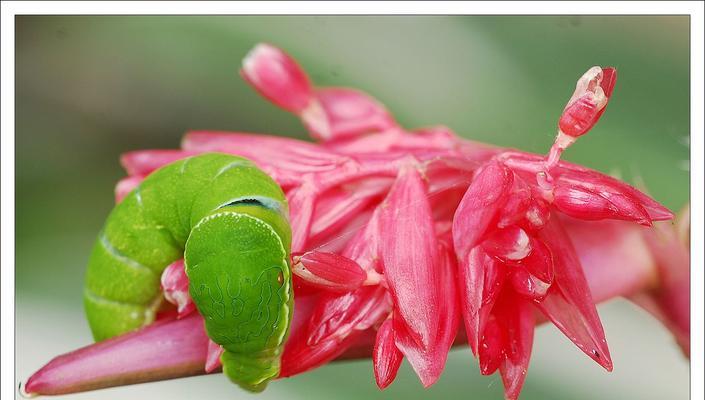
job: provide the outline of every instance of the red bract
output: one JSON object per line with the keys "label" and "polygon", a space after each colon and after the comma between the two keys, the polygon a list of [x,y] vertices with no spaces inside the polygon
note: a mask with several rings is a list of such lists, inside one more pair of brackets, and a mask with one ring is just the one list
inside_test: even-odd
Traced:
{"label": "red bract", "polygon": [[[581,79],[561,118],[559,134],[547,157],[501,149],[461,139],[444,126],[412,131],[401,128],[382,105],[368,95],[351,89],[313,87],[301,67],[284,52],[268,45],[258,45],[243,62],[242,75],[256,90],[275,104],[298,115],[319,144],[272,136],[221,132],[191,132],[183,139],[182,150],[149,150],[129,153],[121,159],[130,176],[120,182],[115,194],[121,198],[153,170],[173,160],[204,152],[223,152],[247,157],[279,182],[288,199],[293,236],[292,244],[295,297],[294,320],[281,362],[281,377],[291,376],[322,365],[346,353],[373,348],[374,374],[380,389],[392,384],[403,357],[407,359],[426,388],[438,381],[462,317],[469,345],[485,375],[500,371],[507,398],[517,399],[526,376],[532,347],[536,311],[543,314],[591,358],[610,371],[612,364],[605,337],[576,248],[598,249],[598,256],[581,255],[593,269],[610,264],[600,257],[621,260],[614,270],[628,266],[627,257],[610,247],[631,240],[635,232],[596,224],[610,234],[600,238],[579,224],[596,220],[624,220],[648,226],[654,221],[670,219],[673,213],[631,186],[590,169],[560,161],[561,153],[598,121],[612,92],[617,74],[613,68],[592,67]],[[163,281],[165,297],[178,306],[181,318],[191,311],[183,265],[177,262],[164,270]],[[682,297],[675,294],[685,281],[679,276],[659,301],[682,337],[685,326]],[[220,346],[198,339],[207,372],[219,367]],[[618,288],[601,280],[591,287],[618,294]],[[626,277],[617,279],[628,291],[637,285]],[[192,315],[185,318],[193,324],[202,323]],[[564,229],[565,221],[581,228]]]}

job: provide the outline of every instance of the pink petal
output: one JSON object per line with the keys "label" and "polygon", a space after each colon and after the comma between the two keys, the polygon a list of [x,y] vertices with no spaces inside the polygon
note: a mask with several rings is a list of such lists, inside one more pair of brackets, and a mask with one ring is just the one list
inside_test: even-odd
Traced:
{"label": "pink petal", "polygon": [[309,237],[310,228],[312,223],[313,210],[316,198],[316,189],[313,183],[309,180],[298,187],[288,192],[287,196],[290,212],[290,222],[292,230],[292,241],[291,248],[292,252],[300,252],[304,250]]}
{"label": "pink petal", "polygon": [[459,264],[458,277],[460,292],[460,309],[462,313],[469,345],[474,354],[478,355],[479,342],[491,311],[504,283],[507,269],[497,260],[488,255],[478,246],[473,249],[465,260],[461,260]]}
{"label": "pink petal", "polygon": [[316,345],[324,341],[332,339],[340,340],[346,337],[354,330],[365,330],[389,313],[390,307],[385,289],[380,286],[365,286],[354,291],[341,294],[322,294],[308,322],[308,337],[307,341],[309,345]]}
{"label": "pink petal", "polygon": [[500,213],[501,217],[497,225],[501,228],[517,224],[521,221],[526,218],[527,211],[534,201],[530,186],[522,179],[516,176],[512,183],[511,194],[508,198]]}
{"label": "pink petal", "polygon": [[[150,376],[151,380],[176,378],[188,374],[197,374],[202,371],[206,360],[208,338],[204,329],[203,320],[199,314],[195,313],[180,320],[162,320],[138,331],[115,337],[74,351],[55,358],[30,377],[24,389],[29,394],[55,395],[121,385],[127,380],[135,381],[135,376]],[[174,368],[164,368],[170,365]]]}
{"label": "pink petal", "polygon": [[357,232],[347,244],[343,252],[343,255],[357,262],[364,270],[381,272],[382,269],[380,263],[382,242],[379,225],[380,212],[375,211],[365,225],[360,229]]}
{"label": "pink petal", "polygon": [[[281,377],[291,376],[322,365],[338,357],[356,343],[361,334],[389,314],[391,306],[386,291],[381,286],[371,287],[367,286],[341,296],[332,295],[314,296],[307,298],[297,297],[291,329],[291,335],[288,340],[282,358]],[[352,306],[345,310],[345,304]],[[331,321],[324,320],[329,316]]]}
{"label": "pink petal", "polygon": [[408,150],[415,149],[454,149],[458,144],[458,138],[454,132],[449,128],[445,126],[434,126],[416,130],[403,135],[393,148],[398,149],[404,149]]}
{"label": "pink petal", "polygon": [[294,257],[294,263],[292,267],[292,272],[314,286],[329,290],[342,291],[351,291],[360,287],[366,280],[367,274],[355,261],[337,254],[313,250]]}
{"label": "pink petal", "polygon": [[403,320],[408,329],[409,333],[420,346],[427,348],[435,344],[438,327],[440,323],[438,290],[439,280],[439,264],[438,245],[435,234],[426,188],[418,171],[412,165],[401,169],[398,178],[384,202],[379,208],[380,214],[379,224],[382,241],[382,252],[385,277],[395,304],[394,318]]}
{"label": "pink petal", "polygon": [[288,377],[302,373],[318,367],[327,363],[338,357],[353,345],[363,331],[354,331],[348,336],[324,341],[314,345],[308,345],[305,340],[300,339],[296,340],[289,339],[290,345],[287,345],[283,354],[280,373],[279,377]]}
{"label": "pink petal", "polygon": [[211,131],[195,131],[187,133],[182,142],[182,148],[187,151],[194,152],[222,152],[242,156],[252,161],[269,174],[280,184],[299,184],[303,173],[331,171],[350,161],[349,157],[340,155],[332,151],[304,141],[281,137],[253,134]]}
{"label": "pink petal", "polygon": [[540,301],[545,298],[550,287],[550,283],[545,282],[530,273],[523,267],[516,267],[512,269],[510,280],[513,288],[515,292],[530,300]]}
{"label": "pink petal", "polygon": [[393,319],[393,327],[396,345],[407,359],[419,378],[424,387],[428,387],[434,384],[440,376],[444,368],[449,350],[455,339],[459,324],[459,313],[455,281],[455,273],[456,267],[454,259],[448,246],[443,242],[439,248],[441,258],[439,282],[438,288],[441,300],[438,308],[440,316],[440,322],[438,328],[437,340],[430,347],[424,347],[409,334],[409,329],[401,319]]}
{"label": "pink petal", "polygon": [[549,248],[544,242],[536,238],[532,237],[531,240],[531,253],[525,258],[515,263],[525,268],[527,272],[544,282],[548,284],[552,283],[554,275],[553,257]]}
{"label": "pink petal", "polygon": [[144,180],[144,176],[129,176],[120,180],[117,184],[115,188],[115,200],[116,204],[119,203],[135,188]]}
{"label": "pink petal", "polygon": [[196,153],[191,151],[177,150],[167,149],[169,150],[140,150],[128,152],[121,155],[120,162],[123,167],[129,175],[141,175],[145,176],[157,169],[167,164],[192,155]]}
{"label": "pink petal", "polygon": [[615,84],[616,84],[617,74],[616,68],[612,67],[606,67],[602,69],[603,75],[600,85],[604,92],[606,97],[610,98],[612,94]]}
{"label": "pink petal", "polygon": [[373,362],[375,378],[377,384],[380,389],[384,389],[392,383],[396,377],[399,368],[403,359],[403,355],[396,346],[393,333],[391,320],[387,319],[382,324],[378,330],[373,352]]}
{"label": "pink petal", "polygon": [[183,258],[171,264],[165,268],[161,276],[161,285],[165,299],[171,303],[177,306],[178,316],[180,318],[194,311],[196,305],[193,303],[188,290],[189,281],[185,271]]}
{"label": "pink petal", "polygon": [[[647,217],[653,221],[673,219],[673,213],[645,194],[625,183],[603,174],[572,164],[561,162],[556,181],[556,187],[563,186],[598,194],[610,201],[616,202],[615,207],[626,207],[625,212],[633,215],[632,220],[636,220],[637,217],[642,217],[643,209],[648,213]],[[638,223],[647,224],[637,220]]]}
{"label": "pink petal", "polygon": [[459,204],[472,180],[472,176],[477,168],[470,163],[463,163],[463,168],[456,164],[455,160],[452,161],[447,157],[442,156],[437,159],[431,159],[425,163],[424,176],[428,182],[428,195],[433,213],[434,221],[447,220],[451,221],[451,227],[453,217]]}
{"label": "pink petal", "polygon": [[528,256],[531,251],[531,240],[527,233],[522,229],[517,226],[512,226],[502,229],[497,229],[488,236],[482,243],[483,249],[490,255],[504,261],[512,260],[513,261],[520,260]]}
{"label": "pink petal", "polygon": [[[314,137],[325,140],[334,140],[353,137],[372,132],[380,132],[396,126],[394,119],[381,104],[369,96],[359,91],[346,88],[325,88],[316,90],[316,95],[323,111],[322,115],[327,119],[327,124],[323,124],[314,119],[320,118],[321,114],[303,114],[302,118]],[[326,130],[321,130],[319,126],[324,126]]]}
{"label": "pink petal", "polygon": [[260,43],[251,50],[244,59],[240,75],[257,90],[261,95],[280,107],[290,112],[299,113],[303,111],[313,99],[313,91],[305,73],[293,58],[280,49],[268,44]]}
{"label": "pink petal", "polygon": [[564,185],[558,185],[554,191],[554,200],[553,204],[562,212],[573,217],[586,220],[617,219],[633,221],[643,225],[650,226],[652,221],[645,209],[634,199],[629,196],[607,192],[598,193],[584,188]]}
{"label": "pink petal", "polygon": [[220,358],[224,351],[224,349],[218,344],[209,339],[208,342],[207,357],[205,365],[205,372],[209,373],[222,366]]}
{"label": "pink petal", "polygon": [[335,232],[347,225],[359,214],[364,210],[368,209],[371,204],[381,199],[393,182],[388,178],[379,178],[371,177],[360,182],[331,189],[320,195],[316,202],[312,220],[310,234],[312,242],[319,241],[324,237],[329,237]]}
{"label": "pink petal", "polygon": [[532,348],[535,324],[532,307],[528,301],[512,296],[508,296],[499,303],[495,312],[498,319],[504,327],[506,336],[506,345],[504,349],[505,359],[500,366],[500,371],[505,389],[505,398],[513,400],[518,398],[526,376]]}
{"label": "pink petal", "polygon": [[612,371],[612,363],[603,328],[598,315],[581,265],[569,237],[561,224],[556,218],[552,218],[548,225],[541,232],[543,239],[550,246],[553,256],[555,273],[554,282],[546,297],[538,306],[541,311],[571,340],[586,354],[608,370]]}
{"label": "pink petal", "polygon": [[490,161],[477,173],[457,209],[453,221],[453,234],[455,250],[459,260],[465,259],[472,248],[479,243],[504,204],[509,193],[513,179],[513,174],[506,166],[496,161]]}
{"label": "pink petal", "polygon": [[484,375],[490,375],[498,369],[504,360],[504,349],[506,345],[506,332],[497,321],[495,317],[491,316],[488,320],[481,337],[478,351],[478,355],[480,366],[480,372]]}
{"label": "pink petal", "polygon": [[334,150],[338,152],[351,155],[369,153],[382,153],[389,152],[399,141],[404,133],[399,129],[390,129],[374,134],[364,135],[324,142],[322,145],[326,148]]}
{"label": "pink petal", "polygon": [[[643,234],[657,265],[660,278],[660,286],[658,290],[644,295],[649,297],[655,302],[654,307],[658,310],[657,314],[674,335],[684,353],[690,356],[690,270],[690,247],[688,241],[684,242],[678,236],[677,229],[671,224],[663,222],[656,224],[653,230],[643,230]],[[679,219],[684,217],[687,221],[690,216],[689,211],[684,215],[679,215]]]}

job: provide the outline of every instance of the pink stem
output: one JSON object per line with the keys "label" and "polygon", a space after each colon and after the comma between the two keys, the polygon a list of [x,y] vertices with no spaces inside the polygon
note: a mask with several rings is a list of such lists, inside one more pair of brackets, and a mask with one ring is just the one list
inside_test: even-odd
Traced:
{"label": "pink stem", "polygon": [[55,358],[30,377],[24,389],[27,394],[55,395],[79,392],[103,388],[203,374],[206,361],[208,339],[203,328],[203,319],[199,314],[194,313],[183,319],[157,322],[144,329],[90,345]]}

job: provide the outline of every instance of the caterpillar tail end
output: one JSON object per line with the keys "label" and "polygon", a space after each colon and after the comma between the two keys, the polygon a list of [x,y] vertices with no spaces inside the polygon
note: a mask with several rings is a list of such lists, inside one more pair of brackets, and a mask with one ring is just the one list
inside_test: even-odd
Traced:
{"label": "caterpillar tail end", "polygon": [[241,354],[225,351],[221,356],[221,360],[223,367],[223,372],[231,381],[249,392],[258,393],[264,391],[271,380],[279,376],[280,368],[280,361],[278,356],[272,357],[267,356],[263,357]]}

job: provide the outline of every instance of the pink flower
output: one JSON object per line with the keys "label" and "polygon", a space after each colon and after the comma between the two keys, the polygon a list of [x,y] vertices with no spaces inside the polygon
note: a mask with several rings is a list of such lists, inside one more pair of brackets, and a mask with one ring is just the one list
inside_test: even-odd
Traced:
{"label": "pink flower", "polygon": [[[295,308],[291,331],[281,362],[281,377],[299,374],[343,356],[372,355],[376,381],[381,390],[393,382],[403,357],[407,359],[425,387],[434,384],[441,374],[462,319],[468,342],[484,375],[500,371],[507,398],[516,399],[526,378],[537,312],[542,314],[589,356],[609,371],[613,366],[591,289],[601,290],[599,300],[633,288],[631,280],[607,289],[607,285],[590,285],[587,272],[603,277],[611,271],[597,270],[606,260],[624,258],[608,250],[632,237],[631,231],[609,228],[615,237],[595,241],[581,228],[590,220],[622,220],[650,227],[653,221],[672,219],[672,213],[641,192],[617,180],[587,168],[560,161],[561,152],[592,127],[604,111],[617,77],[614,68],[593,67],[581,79],[559,122],[559,133],[548,156],[505,150],[462,139],[443,126],[407,132],[377,100],[352,89],[314,87],[299,65],[284,52],[269,45],[259,45],[246,56],[241,74],[259,93],[282,108],[299,116],[318,144],[273,136],[220,132],[190,132],[183,141],[181,150],[147,150],[129,153],[121,159],[129,175],[116,188],[117,201],[157,167],[180,158],[204,152],[218,151],[247,157],[273,177],[285,190],[291,213]],[[170,323],[169,316],[157,324],[175,324],[173,336],[183,333],[185,320],[203,330],[201,318],[190,301],[182,262],[170,265],[161,276],[165,297],[178,307],[178,320]],[[57,388],[55,367],[73,376],[78,373],[74,362],[102,352],[111,358],[124,343],[115,338],[102,348],[100,343],[50,364],[28,381],[27,390],[46,394]],[[197,361],[208,372],[218,368],[221,349],[202,334],[183,346],[198,346],[201,356]],[[670,295],[659,300],[668,316],[681,311],[680,299]],[[139,346],[157,328],[148,327],[141,333],[128,334],[124,340]],[[105,368],[100,382],[108,386],[128,372],[113,373]],[[182,359],[165,356],[163,362],[171,367]],[[598,248],[603,259],[585,258]],[[681,317],[673,319],[683,333]]]}

